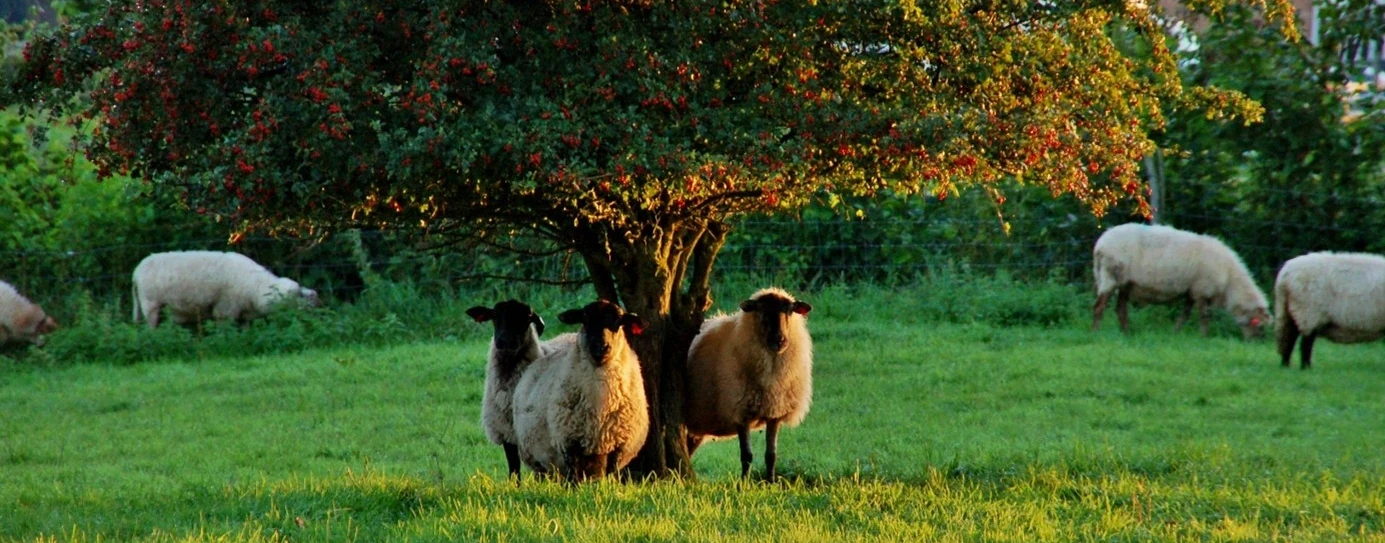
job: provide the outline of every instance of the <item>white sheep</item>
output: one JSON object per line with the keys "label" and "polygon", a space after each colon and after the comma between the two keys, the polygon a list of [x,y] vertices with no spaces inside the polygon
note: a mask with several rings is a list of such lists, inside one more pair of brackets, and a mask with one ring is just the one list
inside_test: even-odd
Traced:
{"label": "white sheep", "polygon": [[1165,303],[1181,299],[1187,301],[1175,329],[1181,329],[1195,306],[1199,312],[1202,336],[1207,334],[1208,320],[1207,305],[1225,307],[1233,316],[1247,339],[1256,334],[1269,319],[1267,299],[1257,286],[1237,254],[1218,239],[1165,226],[1131,223],[1112,228],[1099,237],[1093,249],[1093,267],[1097,296],[1093,309],[1092,331],[1097,330],[1111,294],[1119,289],[1116,310],[1122,331],[1129,332],[1127,306],[1129,301]]}
{"label": "white sheep", "polygon": [[477,322],[493,322],[494,332],[488,355],[482,406],[482,425],[490,441],[504,448],[510,474],[518,480],[520,473],[520,461],[518,443],[514,428],[513,413],[513,394],[521,373],[544,352],[539,338],[544,331],[545,323],[529,306],[515,300],[498,302],[493,308],[478,306],[469,309],[465,312]]}
{"label": "white sheep", "polygon": [[1300,355],[1302,369],[1310,369],[1312,345],[1319,335],[1337,343],[1355,343],[1375,340],[1385,335],[1385,258],[1373,254],[1318,252],[1295,257],[1284,264],[1277,277],[1275,285],[1275,309],[1277,346],[1283,366],[1288,367],[1294,346],[1299,336],[1303,336]]}
{"label": "white sheep", "polygon": [[238,253],[205,251],[153,253],[140,262],[132,274],[133,319],[137,323],[143,315],[151,329],[157,327],[160,321],[160,309],[167,307],[174,321],[179,324],[196,324],[208,318],[223,320],[234,319],[242,323],[266,315],[279,303],[290,297],[299,299],[311,307],[318,304],[318,294],[291,279],[278,277],[251,259]]}
{"label": "white sheep", "polygon": [[28,342],[41,346],[44,342],[43,336],[56,330],[58,326],[56,321],[45,313],[40,306],[31,302],[17,291],[13,286],[6,282],[0,280],[0,345],[10,342]]}
{"label": "white sheep", "polygon": [[625,312],[616,304],[601,299],[584,307],[563,312],[558,316],[562,323],[583,325],[579,333],[562,335],[547,343],[544,354],[526,369],[515,389],[514,422],[522,460],[536,472],[558,472],[573,481],[615,474],[629,464],[646,441],[649,425],[648,407],[638,358],[627,340],[625,332],[638,336],[645,324],[636,314]]}
{"label": "white sheep", "polygon": [[689,352],[684,413],[690,455],[707,438],[737,436],[740,444],[742,476],[748,476],[753,457],[748,432],[764,427],[766,432],[765,466],[768,480],[774,481],[778,431],[781,425],[796,426],[805,418],[811,403],[812,342],[806,324],[806,317],[813,308],[808,303],[796,300],[782,289],[768,288],[759,291],[740,304],[740,311],[729,315],[721,315],[706,321],[693,341]]}

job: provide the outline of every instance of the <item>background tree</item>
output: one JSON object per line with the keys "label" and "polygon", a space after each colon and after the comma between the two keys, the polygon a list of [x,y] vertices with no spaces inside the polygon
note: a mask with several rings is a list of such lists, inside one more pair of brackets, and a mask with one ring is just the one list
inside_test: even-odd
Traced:
{"label": "background tree", "polygon": [[[637,345],[656,422],[638,464],[643,472],[689,471],[681,426],[682,360],[710,302],[710,272],[732,217],[749,212],[790,213],[816,197],[930,193],[943,197],[977,186],[1003,202],[997,183],[1006,178],[1077,197],[1099,215],[1123,199],[1145,208],[1137,161],[1153,147],[1145,130],[1163,125],[1163,107],[1215,106],[1209,113],[1254,118],[1257,109],[1238,95],[1201,87],[1185,93],[1168,49],[1143,4],[1117,0],[1046,3],[1016,0],[915,2],[718,1],[712,2],[374,1],[341,2],[135,0],[111,2],[105,11],[32,42],[13,90],[31,103],[54,109],[74,108],[95,126],[87,153],[105,173],[128,173],[148,180],[154,192],[178,196],[190,209],[235,220],[244,228],[309,234],[360,225],[415,229],[451,236],[495,237],[524,231],[582,255],[597,295],[619,301],[651,322]],[[1148,49],[1137,56],[1120,48],[1114,34]],[[1271,10],[1280,18],[1290,10],[1281,0]]]}
{"label": "background tree", "polygon": [[1253,11],[1238,6],[1225,9],[1224,22],[1194,37],[1200,46],[1182,60],[1186,83],[1234,89],[1257,101],[1264,109],[1263,121],[1251,126],[1208,119],[1191,111],[1175,112],[1164,130],[1155,136],[1160,144],[1181,151],[1169,162],[1170,180],[1166,216],[1175,226],[1217,234],[1235,242],[1244,259],[1264,278],[1271,279],[1283,261],[1313,250],[1385,251],[1385,244],[1377,234],[1385,225],[1379,203],[1385,196],[1385,96],[1373,81],[1380,66],[1372,66],[1363,51],[1370,47],[1379,48],[1385,28],[1385,6],[1375,2],[1325,2],[1317,9],[1318,43],[1283,41],[1278,27],[1258,19]]}

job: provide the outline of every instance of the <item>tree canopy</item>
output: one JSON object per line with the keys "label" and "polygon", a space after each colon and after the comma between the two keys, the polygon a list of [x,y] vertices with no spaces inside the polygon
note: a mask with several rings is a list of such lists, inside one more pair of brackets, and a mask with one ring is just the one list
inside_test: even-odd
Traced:
{"label": "tree canopy", "polygon": [[[30,44],[22,87],[61,107],[72,93],[91,89],[81,112],[98,122],[89,153],[107,171],[135,172],[186,198],[191,207],[265,226],[380,222],[442,228],[493,221],[562,232],[571,221],[641,224],[655,216],[723,217],[740,211],[789,209],[820,192],[867,194],[884,189],[945,193],[1011,176],[1077,195],[1099,213],[1119,198],[1141,198],[1136,163],[1151,147],[1144,130],[1162,122],[1161,102],[1185,100],[1169,54],[1141,5],[1125,2],[750,2],[345,2],[314,5],[277,1],[206,3],[184,0],[112,2],[104,13]],[[1112,29],[1143,34],[1148,55],[1122,51]],[[1253,115],[1232,93],[1210,96]]]}

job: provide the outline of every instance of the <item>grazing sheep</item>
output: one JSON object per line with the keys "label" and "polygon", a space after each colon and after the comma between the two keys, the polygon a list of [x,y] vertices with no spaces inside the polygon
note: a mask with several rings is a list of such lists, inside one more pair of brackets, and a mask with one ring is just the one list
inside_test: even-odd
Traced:
{"label": "grazing sheep", "polygon": [[753,457],[749,439],[749,431],[764,427],[766,432],[765,464],[768,480],[774,481],[779,425],[797,426],[807,414],[811,401],[812,344],[805,320],[812,307],[780,289],[768,288],[759,291],[740,304],[740,311],[708,320],[693,341],[689,352],[687,386],[684,409],[690,455],[705,438],[737,436],[740,444],[742,476],[748,476]]}
{"label": "grazing sheep", "polygon": [[159,325],[161,308],[168,307],[174,322],[181,324],[196,324],[208,318],[223,320],[233,319],[243,323],[268,314],[276,304],[292,296],[311,306],[318,305],[318,294],[291,279],[278,277],[246,256],[232,252],[187,251],[152,254],[141,261],[133,273],[132,297],[134,301],[133,320],[137,323],[143,315],[152,330]]}
{"label": "grazing sheep", "polygon": [[1316,252],[1289,259],[1281,269],[1275,282],[1275,309],[1277,346],[1284,368],[1289,366],[1294,345],[1301,334],[1301,369],[1310,369],[1313,342],[1319,335],[1338,343],[1354,343],[1372,341],[1385,335],[1385,258],[1373,254]]}
{"label": "grazing sheep", "polygon": [[559,336],[547,344],[546,352],[526,369],[515,388],[514,421],[523,461],[537,472],[557,472],[574,481],[617,473],[633,459],[645,442],[649,427],[648,408],[638,358],[628,342],[624,332],[639,336],[644,325],[643,319],[632,313],[626,313],[616,304],[601,299],[584,307],[563,312],[558,316],[562,323],[583,325],[579,333]]}
{"label": "grazing sheep", "polygon": [[1175,329],[1180,330],[1195,306],[1199,312],[1202,336],[1208,333],[1208,304],[1227,308],[1239,324],[1246,339],[1256,335],[1269,318],[1267,300],[1236,253],[1218,239],[1162,226],[1131,223],[1112,228],[1099,237],[1093,251],[1093,265],[1097,294],[1093,310],[1092,331],[1097,330],[1111,294],[1119,289],[1116,310],[1122,331],[1129,332],[1127,306],[1129,301],[1164,303],[1179,299],[1187,300]]}
{"label": "grazing sheep", "polygon": [[518,480],[520,473],[520,463],[518,443],[514,429],[513,412],[513,394],[521,373],[543,353],[539,338],[545,329],[544,321],[527,305],[515,300],[508,300],[496,304],[493,308],[478,306],[469,309],[465,312],[478,323],[491,321],[495,329],[489,350],[482,407],[482,424],[490,441],[504,448],[510,474]]}
{"label": "grazing sheep", "polygon": [[43,336],[56,330],[59,324],[36,304],[32,303],[7,282],[0,281],[0,345],[10,342],[22,342],[27,341],[36,345],[42,346],[44,342]]}

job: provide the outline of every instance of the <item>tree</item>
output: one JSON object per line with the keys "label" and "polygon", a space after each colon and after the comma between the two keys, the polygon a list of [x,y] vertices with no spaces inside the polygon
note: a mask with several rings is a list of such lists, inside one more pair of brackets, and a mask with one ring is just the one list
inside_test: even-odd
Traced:
{"label": "tree", "polygon": [[1385,246],[1376,234],[1385,224],[1385,216],[1378,209],[1385,192],[1385,124],[1380,121],[1385,106],[1378,89],[1358,81],[1374,77],[1362,52],[1372,45],[1378,49],[1385,26],[1385,6],[1375,2],[1326,2],[1317,9],[1318,43],[1283,42],[1275,25],[1265,25],[1247,8],[1226,9],[1224,22],[1197,35],[1199,47],[1184,59],[1186,83],[1234,89],[1257,101],[1264,108],[1263,121],[1251,127],[1207,119],[1192,112],[1175,112],[1163,132],[1155,135],[1160,144],[1181,150],[1170,163],[1172,196],[1167,210],[1178,226],[1230,237],[1252,268],[1271,278],[1285,259],[1314,250],[1382,251]]}
{"label": "tree", "polygon": [[[1122,199],[1144,204],[1138,161],[1152,147],[1145,130],[1163,123],[1162,104],[1219,104],[1213,112],[1254,116],[1253,106],[1234,93],[1183,90],[1171,54],[1143,4],[1116,0],[1033,2],[1028,0],[819,2],[814,0],[696,1],[437,1],[373,0],[307,3],[272,0],[203,3],[186,0],[127,0],[32,43],[13,91],[48,109],[75,107],[96,126],[87,152],[106,172],[127,172],[149,180],[156,192],[178,194],[192,210],[231,218],[247,229],[308,232],[357,225],[418,228],[443,235],[491,237],[526,231],[582,255],[597,294],[644,316],[651,325],[637,342],[656,423],[638,464],[643,472],[689,472],[680,416],[683,358],[709,304],[711,271],[732,217],[749,212],[790,213],[816,197],[930,192],[944,197],[974,186],[989,191],[999,205],[998,180],[1011,178],[1077,196],[1099,214]],[[1129,55],[1112,35],[1144,43],[1150,54]]]}

